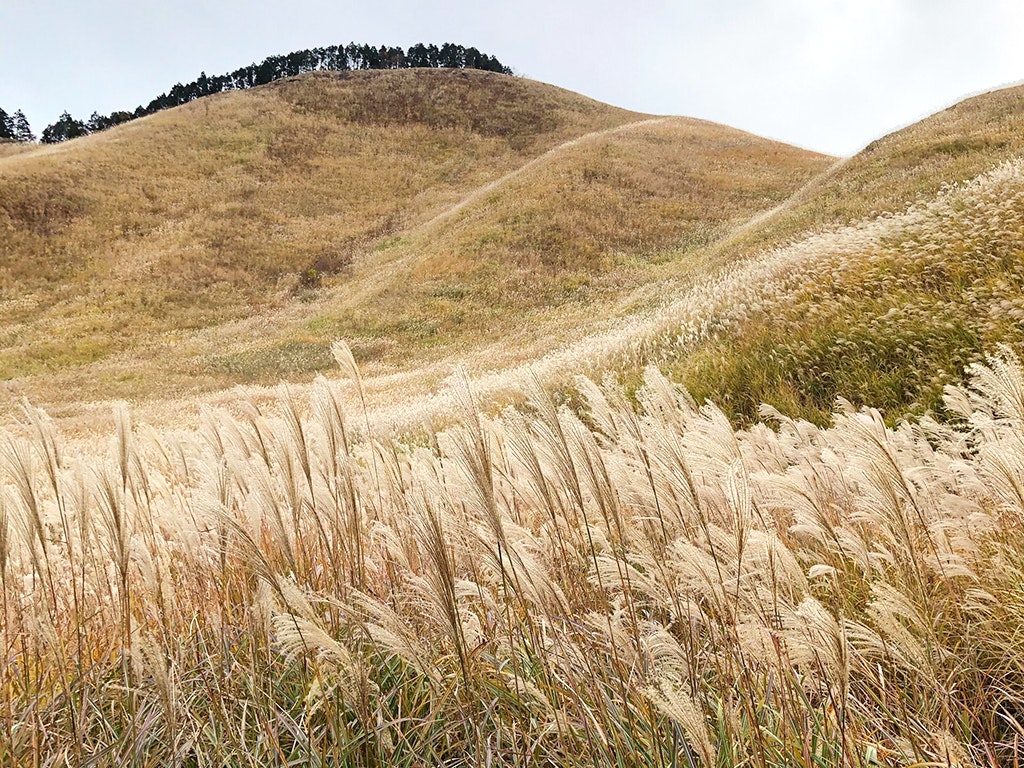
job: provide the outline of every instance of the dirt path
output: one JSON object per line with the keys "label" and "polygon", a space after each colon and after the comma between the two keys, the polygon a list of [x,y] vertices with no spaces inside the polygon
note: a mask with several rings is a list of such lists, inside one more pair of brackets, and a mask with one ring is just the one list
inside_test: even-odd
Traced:
{"label": "dirt path", "polygon": [[811,192],[833,176],[847,164],[851,158],[847,157],[839,159],[823,171],[809,180],[806,184],[797,190],[778,205],[755,215],[736,227],[716,245],[716,250],[722,250],[733,246],[748,233],[783,211],[787,210],[803,200]]}
{"label": "dirt path", "polygon": [[[593,367],[596,361],[612,359],[634,340],[658,327],[669,304],[681,302],[693,287],[691,280],[671,285],[671,296],[639,315],[608,317],[603,320],[564,317],[543,335],[518,339],[510,346],[509,338],[455,351],[451,357],[430,361],[414,369],[368,372],[365,383],[372,422],[384,432],[421,422],[426,417],[450,411],[453,406],[444,382],[460,364],[464,366],[483,400],[494,400],[516,388],[522,378],[535,376],[545,382]],[[662,117],[640,120],[578,136],[553,147],[516,168],[469,192],[465,197],[424,222],[410,227],[404,234],[423,233],[539,165],[582,143],[642,127],[669,123],[678,118]],[[277,388],[250,385],[170,400],[136,404],[141,419],[163,426],[193,423],[203,405],[228,408],[244,397],[268,403],[277,398]],[[743,221],[711,248],[726,249],[767,220],[794,204],[846,163],[842,159],[777,206]],[[344,288],[349,299],[378,288],[382,270],[393,271],[419,255],[414,248],[403,253],[387,254],[363,263],[360,276]],[[79,423],[94,421],[109,422],[107,402],[81,406]],[[264,323],[278,323],[289,315],[286,311],[256,321],[240,321],[257,335]],[[308,394],[310,384],[289,384],[289,388],[301,401]],[[576,320],[575,329],[587,327],[583,339],[566,328]],[[228,335],[235,338],[245,336],[235,326]],[[642,289],[620,302],[627,305],[641,293]],[[302,314],[310,313],[310,305],[303,305]]]}
{"label": "dirt path", "polygon": [[676,119],[672,117],[661,117],[636,121],[582,135],[558,145],[502,176],[476,189],[460,201],[424,223],[413,228],[413,231],[426,229],[443,220],[450,217],[466,206],[478,201],[496,189],[527,171],[543,163],[563,151],[588,141],[647,125],[661,124]]}
{"label": "dirt path", "polygon": [[[505,174],[474,189],[459,201],[430,218],[401,232],[402,237],[412,237],[426,232],[439,223],[448,219],[464,208],[477,202],[512,180],[548,161],[567,150],[589,141],[648,125],[662,124],[678,119],[670,116],[640,120],[581,135],[555,146]],[[359,271],[341,287],[346,305],[357,305],[374,292],[380,290],[382,273],[393,273],[419,257],[419,251],[414,248],[404,248],[395,253],[370,254],[356,267]],[[338,300],[336,293],[319,298],[314,305],[307,305],[301,310],[305,314],[309,313],[311,306],[321,306]]]}

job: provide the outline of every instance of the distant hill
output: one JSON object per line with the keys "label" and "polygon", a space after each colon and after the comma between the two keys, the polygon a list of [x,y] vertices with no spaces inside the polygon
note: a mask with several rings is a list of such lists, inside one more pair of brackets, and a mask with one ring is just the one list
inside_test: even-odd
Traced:
{"label": "distant hill", "polygon": [[351,338],[361,358],[389,366],[533,325],[540,330],[560,312],[598,319],[625,289],[658,277],[667,249],[693,250],[751,215],[778,203],[830,163],[828,158],[710,124],[676,119],[659,122],[539,83],[487,71],[403,70],[303,74],[254,89],[213,95],[94,135],[5,158],[0,164],[0,258],[0,376],[48,405],[107,396],[166,396],[254,381],[310,376],[332,366],[328,343],[340,333]]}
{"label": "distant hill", "polygon": [[1024,153],[1024,85],[993,91],[966,99],[951,107],[875,141],[819,179],[791,201],[785,210],[755,229],[747,231],[738,252],[780,244],[804,233],[852,223],[874,212],[900,211],[913,201],[935,195],[944,185],[969,179],[1006,159]]}

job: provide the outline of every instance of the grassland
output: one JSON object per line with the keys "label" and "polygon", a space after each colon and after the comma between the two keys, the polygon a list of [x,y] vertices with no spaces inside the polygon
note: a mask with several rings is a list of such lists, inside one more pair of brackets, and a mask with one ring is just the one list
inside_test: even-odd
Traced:
{"label": "grassland", "polygon": [[[224,94],[59,147],[44,147],[6,159],[0,174],[4,244],[0,289],[5,297],[4,329],[16,329],[5,341],[2,367],[5,378],[53,374],[135,348],[139,342],[173,349],[180,335],[294,302],[305,277],[342,273],[365,247],[450,204],[493,177],[572,137],[632,120],[635,116],[556,89],[510,78],[481,79],[477,73],[390,72],[308,76],[250,92]],[[362,112],[371,95],[377,101],[371,114]],[[480,114],[479,125],[458,116]],[[487,97],[487,110],[473,101]]]}
{"label": "grassland", "polygon": [[[1024,206],[1019,160],[1022,88],[1011,88],[976,97],[871,145],[863,153],[834,165],[777,207],[676,258],[669,252],[660,260],[660,279],[634,289],[622,321],[569,340],[554,354],[522,360],[572,398],[571,372],[586,371],[597,377],[610,367],[627,381],[638,381],[643,367],[653,362],[701,401],[711,399],[739,426],[756,423],[763,402],[786,415],[828,424],[837,398],[880,409],[890,425],[931,412],[943,413],[943,387],[964,382],[964,369],[1000,344],[1024,345],[1020,295],[1024,295],[1022,210]],[[500,373],[479,381],[500,400],[511,396]],[[956,154],[943,149],[961,132],[969,149]]]}
{"label": "grassland", "polygon": [[379,259],[388,268],[374,268],[372,285],[352,300],[347,281],[344,294],[320,302],[302,330],[316,337],[325,353],[333,337],[349,339],[362,360],[414,357],[424,346],[436,355],[473,354],[474,347],[527,331],[564,340],[567,324],[595,323],[639,287],[659,285],[668,274],[695,274],[703,264],[695,254],[737,222],[774,205],[809,177],[807,153],[713,125],[680,118],[630,125],[562,147],[446,215],[388,245]]}
{"label": "grassland", "polygon": [[828,164],[826,158],[718,126],[678,118],[651,125],[646,118],[541,84],[480,72],[401,71],[305,76],[251,91],[219,95],[78,141],[6,158],[0,166],[0,218],[6,231],[0,285],[4,297],[0,372],[12,391],[54,409],[94,399],[180,396],[239,384],[303,379],[330,368],[329,343],[340,335],[349,338],[362,362],[393,368],[452,354],[524,327],[543,329],[563,317],[567,302],[584,308],[571,319],[598,318],[629,289],[661,277],[657,262],[686,262],[686,255],[734,224],[782,200]]}
{"label": "grassland", "polygon": [[[92,362],[64,362],[10,383],[58,403],[107,387],[106,375],[150,376],[107,391],[143,394],[164,388],[159,428],[135,425],[125,405],[115,406],[112,435],[70,433],[30,405],[0,435],[0,764],[125,766],[802,766],[1015,766],[1024,758],[1024,365],[1024,162],[1018,154],[1021,91],[989,93],[883,140],[841,164],[704,122],[618,113],[560,92],[501,80],[546,105],[536,111],[509,95],[509,116],[572,114],[491,140],[487,121],[456,128],[481,157],[452,161],[480,175],[409,190],[395,206],[401,229],[361,230],[341,271],[240,273],[218,282],[230,310],[183,329],[171,312],[119,336],[130,348]],[[451,120],[429,110],[417,80],[390,83],[370,110],[358,81],[323,78],[256,92],[268,110],[336,124],[426,138]],[[84,150],[132,137],[114,132],[82,143],[3,159],[0,179],[21,191],[24,244],[66,242],[92,218],[57,215],[80,186],[43,187],[36,163],[71,174]],[[14,346],[42,328],[31,303],[60,289],[24,266],[32,291],[4,302],[22,325],[5,325]],[[295,376],[293,384],[173,398],[177,387]],[[273,274],[279,297],[254,318],[241,317],[245,289],[263,296]],[[482,79],[456,82],[452,105],[480,104]],[[203,223],[198,209],[166,232],[189,244]],[[259,246],[274,227],[240,224],[223,230]],[[224,109],[242,124],[253,106],[220,99],[188,109]],[[168,112],[180,130],[212,131],[198,113]],[[71,268],[68,283],[96,288],[106,279]],[[66,295],[48,317],[78,306]],[[318,226],[346,221],[335,209]],[[470,363],[451,377],[454,356]],[[336,373],[304,383],[326,365]]]}
{"label": "grassland", "polygon": [[[7,252],[0,364],[7,383],[0,402],[9,415],[22,395],[58,414],[91,414],[81,403],[125,397],[173,414],[200,395],[236,386],[308,381],[331,368],[330,343],[345,337],[387,401],[394,378],[422,393],[438,386],[458,358],[476,371],[512,367],[599,336],[637,313],[656,314],[711,273],[884,210],[898,213],[1021,152],[1021,88],[976,97],[882,139],[841,163],[700,121],[634,115],[547,86],[484,73],[384,72],[299,78],[242,94],[227,94],[69,145],[10,156],[0,166],[7,202]],[[659,362],[699,397],[712,397],[740,424],[755,420],[760,402],[824,424],[838,395],[882,408],[890,420],[940,406],[941,385],[961,380],[963,368],[997,343],[1017,338],[1012,316],[982,332],[965,274],[945,290],[932,280],[900,274],[902,258],[892,244],[886,266],[809,287],[701,348],[635,360],[633,376],[650,360]],[[939,298],[956,303],[955,333],[933,308]],[[810,303],[832,307],[832,314],[813,325],[801,321]],[[998,265],[974,260],[980,282],[1002,280]],[[943,258],[956,260],[971,241],[951,242]],[[918,317],[914,329],[893,324],[903,310]],[[892,347],[879,358],[873,344],[882,337]]]}
{"label": "grassland", "polygon": [[0,158],[16,155],[26,151],[30,151],[32,147],[23,143],[6,140],[0,140]]}
{"label": "grassland", "polygon": [[[877,142],[812,183],[766,222],[717,247],[720,259],[742,263],[756,247],[784,241],[795,232],[833,229],[853,223],[867,232],[872,218],[883,226],[841,257],[809,258],[800,280],[759,306],[751,305],[745,320],[696,350],[687,350],[668,365],[697,397],[710,397],[742,424],[756,420],[759,404],[767,402],[788,414],[826,423],[837,396],[881,408],[892,424],[903,417],[942,409],[942,386],[962,381],[964,368],[1000,343],[1023,344],[1020,304],[1024,283],[1022,268],[1021,186],[1017,161],[1024,149],[1024,89],[1017,87],[975,97]],[[829,243],[810,238],[802,249],[829,253]]]}
{"label": "grassland", "polygon": [[[1020,646],[1024,446],[1024,369],[1007,353],[972,369],[972,387],[946,393],[961,425],[888,428],[875,411],[840,413],[829,430],[788,420],[738,433],[713,405],[700,406],[651,367],[632,401],[619,385],[578,381],[584,404],[577,415],[534,386],[521,409],[483,417],[466,381],[455,386],[459,422],[416,442],[366,439],[358,412],[346,415],[343,403],[360,385],[317,382],[308,415],[283,386],[275,409],[250,408],[242,419],[211,412],[200,431],[184,438],[136,429],[123,409],[110,450],[68,451],[44,414],[27,412],[28,437],[4,439],[0,465],[6,479],[0,518],[0,576],[3,582],[1,759],[5,765],[377,765],[998,766],[1019,761],[1024,659]],[[349,350],[336,349],[344,370],[357,376]]]}

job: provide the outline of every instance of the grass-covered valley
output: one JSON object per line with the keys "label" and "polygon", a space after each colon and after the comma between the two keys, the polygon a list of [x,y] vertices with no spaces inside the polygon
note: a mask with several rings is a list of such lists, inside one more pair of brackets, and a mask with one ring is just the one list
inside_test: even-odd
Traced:
{"label": "grass-covered valley", "polygon": [[692,118],[633,114],[542,83],[492,72],[402,69],[301,75],[242,91],[220,93],[57,145],[0,144],[0,587],[0,765],[985,766],[1016,765],[1024,756],[1024,300],[1024,88],[982,93],[839,160]]}

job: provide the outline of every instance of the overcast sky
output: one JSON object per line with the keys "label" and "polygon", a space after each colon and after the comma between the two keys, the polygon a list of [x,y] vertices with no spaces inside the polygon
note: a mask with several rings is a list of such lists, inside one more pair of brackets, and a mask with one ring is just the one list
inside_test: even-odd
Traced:
{"label": "overcast sky", "polygon": [[0,106],[9,112],[23,108],[37,134],[65,109],[80,118],[144,104],[177,82],[189,82],[202,71],[216,75],[271,55],[304,48],[351,42],[396,45],[451,41],[490,52],[521,75],[577,91],[605,102],[643,112],[701,117],[828,153],[851,154],[875,138],[944,107],[969,94],[1024,80],[1024,2],[1017,0],[551,0],[417,2],[413,0],[200,1],[110,0],[0,0]]}

